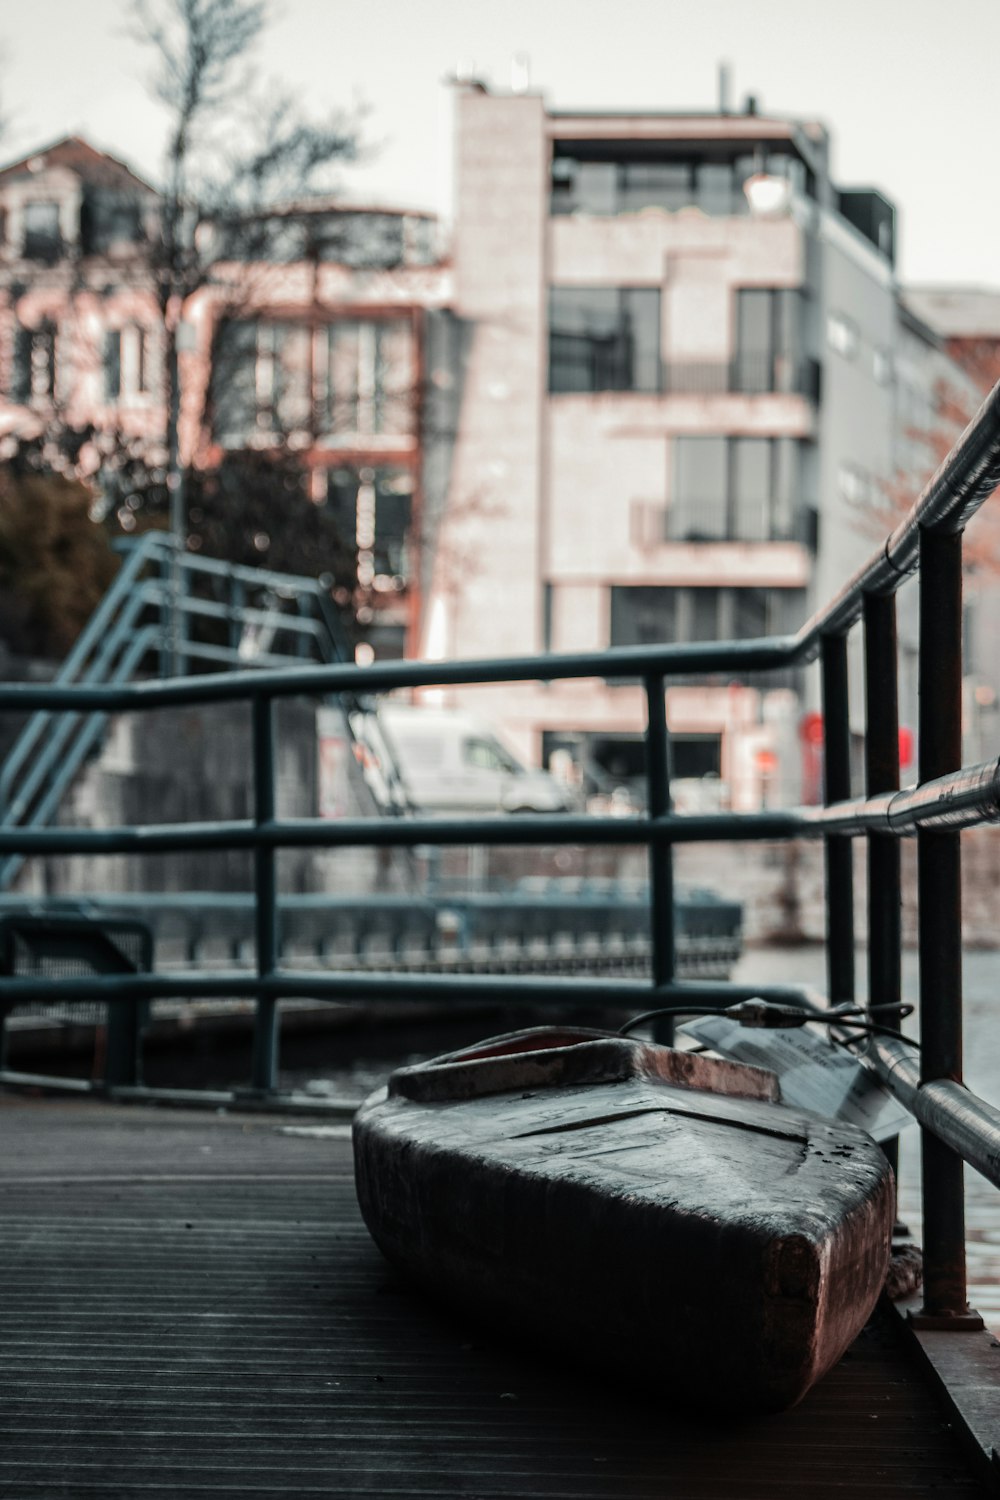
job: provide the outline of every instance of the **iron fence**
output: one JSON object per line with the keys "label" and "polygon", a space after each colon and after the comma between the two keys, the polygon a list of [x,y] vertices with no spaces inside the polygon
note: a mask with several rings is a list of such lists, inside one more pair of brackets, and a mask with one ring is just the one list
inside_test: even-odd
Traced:
{"label": "iron fence", "polygon": [[[6,1004],[49,998],[141,1001],[158,997],[250,996],[257,1002],[251,1083],[261,1093],[273,1090],[278,1072],[278,998],[440,1000],[559,1006],[571,1002],[638,1010],[667,1005],[704,1005],[753,995],[802,1002],[802,990],[677,979],[672,852],[676,843],[821,837],[826,846],[827,988],[831,1004],[854,1000],[854,909],[851,840],[864,836],[868,847],[869,1003],[892,1007],[879,1018],[898,1027],[902,1018],[899,837],[915,834],[918,845],[920,1048],[883,1036],[869,1045],[869,1064],[920,1122],[923,1150],[925,1321],[950,1327],[976,1326],[966,1306],[963,1161],[1000,1187],[1000,1111],[972,1094],[962,1083],[961,828],[1000,819],[1000,761],[961,767],[961,577],[963,528],[1000,481],[1000,392],[998,385],[907,516],[833,600],[794,636],[475,661],[377,663],[238,672],[116,685],[0,686],[0,709],[109,713],[241,700],[252,704],[253,818],[198,824],[108,828],[13,828],[0,830],[0,855],[79,854],[242,848],[254,852],[254,972],[107,975],[60,980],[6,979]],[[275,704],[283,696],[369,693],[398,688],[595,677],[641,679],[647,702],[647,813],[629,818],[533,815],[473,818],[279,819],[275,811]],[[303,972],[279,967],[277,857],[280,848],[479,844],[644,844],[649,852],[651,979]],[[677,815],[670,804],[670,737],[665,708],[666,682],[690,674],[782,671],[820,658],[825,742],[825,807],[783,811]],[[899,790],[895,592],[909,575],[920,570],[919,785]],[[867,716],[866,794],[851,797],[847,635],[860,622],[864,637]]]}

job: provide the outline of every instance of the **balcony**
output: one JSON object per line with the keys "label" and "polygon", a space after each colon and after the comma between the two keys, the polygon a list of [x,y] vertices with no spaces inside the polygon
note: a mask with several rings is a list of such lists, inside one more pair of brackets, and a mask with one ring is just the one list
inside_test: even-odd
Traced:
{"label": "balcony", "polygon": [[742,354],[729,361],[709,362],[665,362],[663,366],[662,391],[667,394],[697,394],[712,395],[735,394],[787,394],[803,396],[813,403],[818,403],[820,396],[820,366],[818,360],[798,358],[786,355]]}
{"label": "balcony", "polygon": [[815,552],[817,542],[817,513],[814,507],[802,506],[781,514],[770,498],[736,504],[732,500],[717,497],[686,500],[661,509],[663,531],[659,540],[670,542],[763,543],[798,543]]}
{"label": "balcony", "polygon": [[706,362],[658,361],[652,349],[639,359],[633,339],[624,335],[604,337],[564,334],[553,331],[550,335],[549,358],[549,394],[572,394],[628,391],[664,395],[797,395],[816,405],[820,398],[820,366],[818,360],[779,355],[739,355],[728,361]]}

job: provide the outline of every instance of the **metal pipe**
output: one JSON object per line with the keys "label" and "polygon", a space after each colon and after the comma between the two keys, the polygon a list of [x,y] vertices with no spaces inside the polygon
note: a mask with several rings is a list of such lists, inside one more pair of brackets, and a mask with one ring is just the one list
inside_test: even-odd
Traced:
{"label": "metal pipe", "polygon": [[[865,738],[866,790],[869,796],[899,789],[898,660],[895,599],[894,595],[866,595],[864,605],[866,733]],[[884,833],[869,832],[867,854],[868,976],[868,1002],[892,1006],[891,1010],[881,1013],[885,1024],[898,1030],[902,1024],[900,850],[896,839]],[[898,1174],[898,1138],[885,1143],[886,1154]]]}
{"label": "metal pipe", "polygon": [[[828,993],[832,1004],[853,1000],[855,989],[852,844],[847,836],[827,834],[825,843]],[[821,646],[822,695],[824,730],[824,799],[827,805],[851,796],[847,636],[825,636]]]}
{"label": "metal pipe", "polygon": [[[962,981],[960,835],[956,832],[924,828],[918,831],[918,871],[921,1064],[921,1085],[947,1080],[959,1085],[962,1080]],[[960,532],[923,532],[920,539],[919,777],[921,784],[955,771],[961,766],[962,588],[962,540]],[[967,1313],[963,1173],[961,1157],[926,1127],[922,1132],[924,1268],[924,1316],[960,1316]]]}
{"label": "metal pipe", "polygon": [[932,1131],[942,1142],[994,1185],[1000,1188],[1000,1109],[978,1097],[962,1084],[947,1080],[922,1084],[919,1064],[915,1051],[895,1039],[878,1037],[872,1042],[867,1057],[881,1081],[927,1130]]}
{"label": "metal pipe", "polygon": [[[652,979],[654,987],[672,983],[675,971],[674,892],[672,846],[665,841],[655,841],[649,848],[651,942]],[[646,764],[649,815],[653,818],[665,817],[671,810],[671,780],[670,747],[665,707],[665,686],[662,676],[652,675],[645,679],[647,707]],[[674,1036],[673,1017],[659,1018],[654,1027],[654,1039],[670,1046]]]}
{"label": "metal pipe", "polygon": [[754,998],[807,1007],[815,1005],[818,999],[806,986],[734,984],[721,981],[679,981],[656,987],[639,978],[598,979],[580,975],[510,976],[445,973],[435,975],[366,970],[333,972],[277,969],[265,979],[251,969],[94,976],[67,979],[3,978],[4,1001],[19,1004],[42,1000],[67,1003],[134,997],[143,1000],[170,998],[227,999],[278,995],[321,1002],[379,998],[414,1002],[465,1000],[499,1003],[605,1006],[638,1011],[650,1008],[651,1003],[717,1006]]}
{"label": "metal pipe", "polygon": [[989,761],[914,788],[815,807],[758,813],[668,814],[655,818],[622,818],[553,814],[525,814],[514,817],[486,816],[464,820],[428,817],[387,817],[383,819],[296,819],[260,824],[245,819],[87,829],[63,827],[0,827],[0,854],[20,852],[35,854],[155,853],[204,848],[388,846],[478,844],[535,845],[549,843],[621,844],[755,841],[832,835],[851,837],[874,832],[901,837],[926,829],[957,829],[1000,820],[1000,763]]}
{"label": "metal pipe", "polygon": [[794,636],[763,639],[613,648],[601,651],[445,661],[385,661],[362,667],[346,663],[276,670],[215,673],[172,681],[146,680],[115,689],[15,683],[0,684],[0,709],[24,711],[39,707],[125,711],[147,707],[188,706],[198,703],[243,700],[261,694],[276,697],[346,692],[364,695],[396,688],[586,678],[609,679],[643,677],[655,672],[670,675],[776,670],[795,664],[796,645]]}
{"label": "metal pipe", "polygon": [[[278,927],[275,847],[259,842],[255,850],[255,910],[257,975],[264,982],[276,971],[278,964]],[[273,822],[275,815],[275,722],[274,703],[269,697],[256,697],[253,706],[253,737],[255,817],[258,827]],[[254,1031],[252,1065],[252,1087],[257,1091],[271,1092],[277,1085],[278,1042],[278,1003],[276,997],[260,994],[257,1001]]]}

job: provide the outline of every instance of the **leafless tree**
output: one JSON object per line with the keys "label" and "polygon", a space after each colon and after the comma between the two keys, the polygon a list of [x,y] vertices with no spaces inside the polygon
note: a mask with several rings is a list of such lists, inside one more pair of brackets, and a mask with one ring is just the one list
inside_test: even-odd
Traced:
{"label": "leafless tree", "polygon": [[177,338],[187,300],[211,279],[221,263],[244,265],[252,259],[253,239],[262,232],[262,211],[288,195],[307,193],[330,167],[356,158],[358,124],[339,113],[323,123],[305,120],[286,97],[262,107],[253,89],[252,56],[268,19],[267,0],[132,0],[136,35],[155,55],[150,88],[169,113],[165,179],[152,267],[164,332],[164,370],[168,483],[171,493],[171,530],[183,536],[183,476],[178,443],[181,398]]}

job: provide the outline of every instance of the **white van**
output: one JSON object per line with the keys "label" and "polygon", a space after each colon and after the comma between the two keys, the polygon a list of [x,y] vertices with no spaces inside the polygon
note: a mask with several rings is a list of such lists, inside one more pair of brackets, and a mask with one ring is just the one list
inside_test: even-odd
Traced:
{"label": "white van", "polygon": [[[441,813],[537,812],[546,813],[570,811],[577,805],[572,789],[547,772],[529,769],[500,741],[494,729],[476,714],[462,710],[409,705],[388,701],[378,706],[377,714],[357,715],[356,738],[364,740],[376,759],[378,784],[369,779],[380,801],[398,800],[418,811]],[[385,774],[394,765],[400,784],[400,793],[393,793],[391,774]]]}

